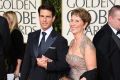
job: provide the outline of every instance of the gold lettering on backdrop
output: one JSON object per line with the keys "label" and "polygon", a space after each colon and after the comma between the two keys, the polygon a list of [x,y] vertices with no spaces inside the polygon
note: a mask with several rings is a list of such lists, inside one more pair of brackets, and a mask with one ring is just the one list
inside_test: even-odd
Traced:
{"label": "gold lettering on backdrop", "polygon": [[80,7],[93,8],[101,7],[102,8],[109,7],[110,5],[114,5],[118,2],[115,0],[67,0],[67,6],[70,8]]}
{"label": "gold lettering on backdrop", "polygon": [[70,18],[71,14],[70,16],[71,10],[72,10],[78,7],[82,7],[89,11],[89,14],[90,12],[92,18],[91,22],[89,26],[86,30],[86,32],[85,32],[88,37],[92,40],[94,36],[97,32],[97,31],[101,29],[101,28],[107,21],[108,10],[114,5],[120,5],[120,0],[62,0],[62,35],[66,38],[67,38],[69,44],[70,42],[73,38],[73,36],[71,32],[70,31],[69,22]]}
{"label": "gold lettering on backdrop", "polygon": [[[36,9],[36,0],[0,0],[1,5],[0,3],[0,9],[16,9],[20,10],[23,9],[27,10],[32,9]],[[6,4],[7,4],[7,5],[6,6]]]}
{"label": "gold lettering on backdrop", "polygon": [[24,42],[25,42],[27,41],[27,37],[26,37],[29,33],[39,29],[40,27],[39,28],[39,23],[37,19],[38,19],[38,15],[37,10],[41,3],[41,0],[0,0],[0,15],[1,15],[5,12],[9,10],[15,11],[17,15],[18,19],[18,21],[19,25],[18,25],[21,31],[24,36]]}
{"label": "gold lettering on backdrop", "polygon": [[[103,8],[106,8],[112,5],[115,5],[117,1],[115,0],[67,0],[67,5],[69,8],[73,8],[73,9],[77,7],[83,7],[88,8],[88,10],[92,16],[93,17],[91,23],[89,24],[95,24],[96,23],[101,24],[105,24],[107,21],[107,11]],[[86,34],[89,34],[90,33],[93,37],[100,28],[98,27],[100,26],[95,25],[91,27],[93,27],[91,30],[90,25],[87,29],[89,30],[86,30]],[[69,20],[71,9],[69,12],[68,10],[67,19],[69,23]],[[99,8],[98,7],[102,8],[100,10],[96,10],[95,8]],[[66,35],[69,35],[70,30],[69,29]]]}
{"label": "gold lettering on backdrop", "polygon": [[[6,9],[6,11],[9,10],[14,10],[16,13],[19,19],[18,20],[19,26],[23,34],[27,35],[28,33],[33,31],[36,30],[32,28],[35,28],[36,24],[36,20],[35,22],[36,16],[36,12],[35,11],[37,8],[36,0],[0,0],[0,9],[1,9],[0,13],[2,13],[3,14]],[[30,27],[29,30],[25,30],[28,29],[29,26]],[[22,25],[20,24],[24,24],[25,25]],[[32,25],[33,26],[30,25],[31,23]],[[3,11],[1,10],[4,9]],[[34,11],[29,11],[32,10]]]}

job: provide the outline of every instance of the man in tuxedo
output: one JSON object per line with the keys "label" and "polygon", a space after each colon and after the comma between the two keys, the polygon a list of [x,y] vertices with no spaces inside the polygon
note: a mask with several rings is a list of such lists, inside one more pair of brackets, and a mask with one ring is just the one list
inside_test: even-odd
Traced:
{"label": "man in tuxedo", "polygon": [[98,70],[98,80],[120,80],[120,33],[119,35],[120,31],[119,33],[120,29],[120,5],[116,5],[114,6],[109,10],[108,17],[108,23],[103,26],[97,33],[93,39],[93,42],[96,48],[97,54],[96,52],[97,56],[97,62],[98,66],[97,64]]}
{"label": "man in tuxedo", "polygon": [[6,80],[6,70],[5,61],[5,57],[8,53],[9,48],[9,44],[10,40],[9,42],[10,36],[10,34],[7,20],[1,16],[0,17],[0,80]]}
{"label": "man in tuxedo", "polygon": [[37,31],[33,32],[28,35],[28,40],[27,44],[26,51],[24,58],[22,67],[20,80],[58,80],[60,76],[66,72],[68,68],[68,64],[66,63],[65,56],[66,56],[68,47],[67,40],[64,38],[59,34],[53,30],[53,26],[52,25],[55,19],[55,10],[53,6],[49,4],[43,4],[38,8],[39,20],[41,27],[41,29]]}

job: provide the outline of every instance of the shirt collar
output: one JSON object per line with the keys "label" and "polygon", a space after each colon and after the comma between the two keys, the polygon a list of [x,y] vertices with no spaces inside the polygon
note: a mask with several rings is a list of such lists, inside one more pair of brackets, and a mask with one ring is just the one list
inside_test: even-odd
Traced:
{"label": "shirt collar", "polygon": [[115,34],[117,33],[117,30],[115,29],[109,24],[110,27]]}
{"label": "shirt collar", "polygon": [[53,29],[52,25],[51,27],[46,30],[45,31],[41,29],[39,40],[39,44],[37,45],[39,45],[43,35],[42,36],[42,32],[46,32],[47,33],[45,37],[45,42],[52,31]]}
{"label": "shirt collar", "polygon": [[50,34],[53,29],[52,25],[51,27],[44,31],[41,29],[41,33],[44,32],[46,32],[48,36],[49,34],[50,36]]}

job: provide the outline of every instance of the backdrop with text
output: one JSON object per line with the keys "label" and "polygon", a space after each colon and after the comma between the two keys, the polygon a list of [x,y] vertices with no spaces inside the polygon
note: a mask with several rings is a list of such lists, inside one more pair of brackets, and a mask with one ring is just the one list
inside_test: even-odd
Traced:
{"label": "backdrop with text", "polygon": [[120,5],[120,0],[62,0],[62,35],[68,40],[69,44],[70,42],[73,38],[73,36],[69,30],[70,27],[69,26],[70,14],[71,10],[72,10],[78,7],[82,7],[89,11],[90,15],[91,13],[92,20],[90,24],[85,33],[86,33],[87,36],[92,40],[97,31],[100,30],[100,29],[107,21],[108,10],[114,5]]}
{"label": "backdrop with text", "polygon": [[38,15],[37,11],[39,6],[40,6],[41,2],[41,0],[0,0],[0,15],[3,15],[4,12],[9,11],[11,10],[16,12],[18,18],[19,26],[20,29],[24,37],[24,41],[26,44],[27,40],[28,33],[32,32],[40,28],[39,25]]}

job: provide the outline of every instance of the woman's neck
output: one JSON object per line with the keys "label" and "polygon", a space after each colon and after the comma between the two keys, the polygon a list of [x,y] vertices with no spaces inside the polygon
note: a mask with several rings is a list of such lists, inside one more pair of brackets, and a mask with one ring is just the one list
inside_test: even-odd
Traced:
{"label": "woman's neck", "polygon": [[80,41],[83,36],[84,33],[82,32],[80,33],[78,33],[74,35],[75,42],[76,41]]}

